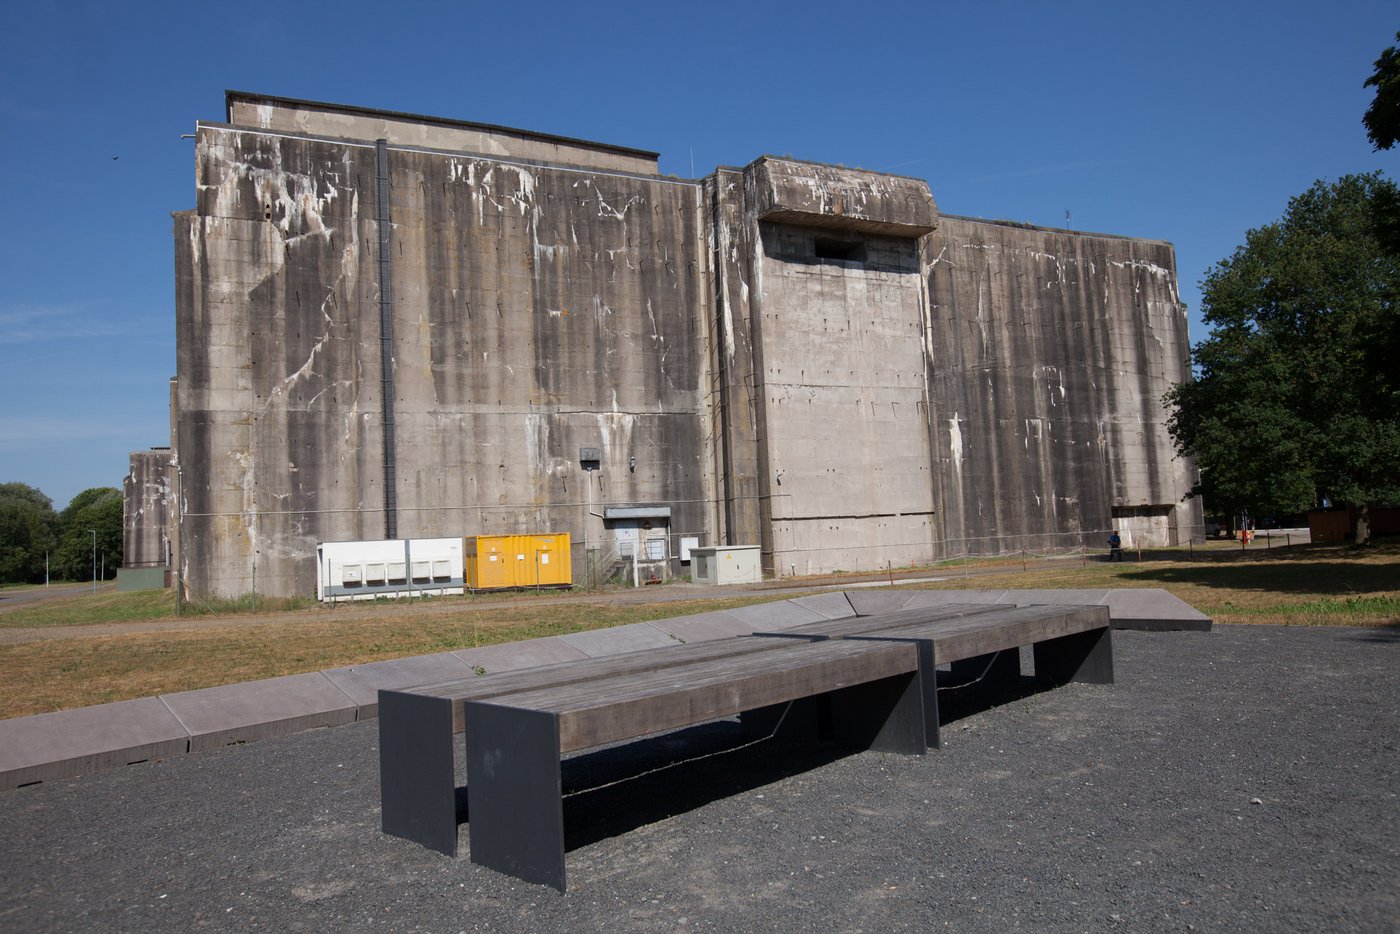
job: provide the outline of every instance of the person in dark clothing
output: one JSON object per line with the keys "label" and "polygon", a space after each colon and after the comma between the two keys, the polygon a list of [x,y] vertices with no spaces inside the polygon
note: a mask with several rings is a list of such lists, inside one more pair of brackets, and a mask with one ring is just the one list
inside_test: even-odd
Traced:
{"label": "person in dark clothing", "polygon": [[1109,548],[1108,561],[1123,561],[1121,547],[1122,541],[1117,531],[1113,530],[1107,541]]}

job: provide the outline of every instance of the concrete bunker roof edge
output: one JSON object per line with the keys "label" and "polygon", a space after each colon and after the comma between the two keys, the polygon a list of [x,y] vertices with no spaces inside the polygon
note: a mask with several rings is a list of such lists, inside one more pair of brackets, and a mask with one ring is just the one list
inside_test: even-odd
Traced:
{"label": "concrete bunker roof edge", "polygon": [[399,111],[293,98],[229,89],[225,90],[226,116],[231,125],[233,101],[238,100],[253,104],[264,103],[295,106],[365,116],[377,116],[406,121],[456,128],[503,132],[546,142],[554,142],[580,146],[627,155],[659,159],[659,152],[506,126]]}

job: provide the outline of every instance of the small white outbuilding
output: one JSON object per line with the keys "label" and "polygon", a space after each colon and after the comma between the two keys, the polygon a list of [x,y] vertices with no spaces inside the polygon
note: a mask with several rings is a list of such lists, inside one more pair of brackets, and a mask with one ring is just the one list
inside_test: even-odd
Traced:
{"label": "small white outbuilding", "polygon": [[693,582],[719,585],[762,582],[760,545],[739,546],[715,546],[697,547],[690,549],[692,568]]}

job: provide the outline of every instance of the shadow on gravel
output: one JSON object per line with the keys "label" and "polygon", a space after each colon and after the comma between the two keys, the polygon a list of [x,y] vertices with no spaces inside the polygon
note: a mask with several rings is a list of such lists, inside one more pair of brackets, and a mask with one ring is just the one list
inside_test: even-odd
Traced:
{"label": "shadow on gravel", "polygon": [[1347,637],[1350,641],[1385,644],[1400,643],[1400,620],[1378,628],[1361,630]]}
{"label": "shadow on gravel", "polygon": [[1016,681],[988,688],[975,684],[961,685],[950,679],[945,681],[944,672],[940,672],[939,702],[940,728],[946,730],[952,724],[1000,705],[1027,698],[1043,692],[1054,690],[1059,686],[1024,674]]}
{"label": "shadow on gravel", "polygon": [[[707,724],[569,758],[561,764],[566,850],[573,850],[712,803],[804,773],[860,752],[837,744],[773,738],[752,739],[735,720]],[[959,684],[950,680],[939,689],[940,721],[942,727],[999,705],[1054,689],[1055,685],[1025,675],[1018,679],[990,687],[982,684]],[[459,820],[467,821],[465,789],[459,789]]]}
{"label": "shadow on gravel", "polygon": [[751,791],[853,754],[853,750],[829,744],[807,743],[768,738],[756,740],[744,733],[738,722],[725,720],[571,758],[564,762],[562,772],[566,850],[572,850],[744,792]]}

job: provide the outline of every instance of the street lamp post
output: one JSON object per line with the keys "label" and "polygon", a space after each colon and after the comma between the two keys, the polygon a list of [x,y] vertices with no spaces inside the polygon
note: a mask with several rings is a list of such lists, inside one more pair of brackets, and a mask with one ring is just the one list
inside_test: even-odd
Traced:
{"label": "street lamp post", "polygon": [[95,529],[88,529],[92,535],[92,589],[95,594],[97,587],[97,570],[96,543],[97,533]]}

